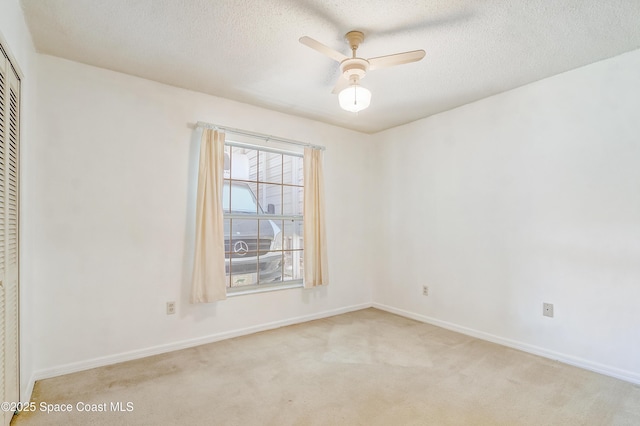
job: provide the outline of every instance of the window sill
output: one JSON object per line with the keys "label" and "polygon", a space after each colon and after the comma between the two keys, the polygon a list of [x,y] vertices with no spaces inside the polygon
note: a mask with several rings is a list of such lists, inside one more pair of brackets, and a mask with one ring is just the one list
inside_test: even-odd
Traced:
{"label": "window sill", "polygon": [[303,284],[300,280],[299,282],[295,282],[286,284],[270,285],[263,285],[255,286],[250,288],[239,290],[233,290],[227,289],[227,297],[233,297],[237,296],[253,294],[270,292],[289,289],[299,288],[303,288]]}

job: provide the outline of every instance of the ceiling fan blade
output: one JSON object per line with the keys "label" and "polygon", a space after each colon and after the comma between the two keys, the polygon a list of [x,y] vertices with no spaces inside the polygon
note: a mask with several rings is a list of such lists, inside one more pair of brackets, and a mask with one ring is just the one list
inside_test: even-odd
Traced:
{"label": "ceiling fan blade", "polygon": [[338,94],[344,89],[348,87],[350,83],[351,82],[342,75],[338,78],[338,80],[332,91],[332,94]]}
{"label": "ceiling fan blade", "polygon": [[412,51],[389,55],[368,59],[370,65],[368,70],[372,70],[392,66],[414,62],[421,60],[425,55],[425,50],[415,50]]}
{"label": "ceiling fan blade", "polygon": [[299,42],[321,53],[338,62],[341,62],[349,57],[341,53],[336,51],[329,47],[307,36],[304,36],[299,39]]}

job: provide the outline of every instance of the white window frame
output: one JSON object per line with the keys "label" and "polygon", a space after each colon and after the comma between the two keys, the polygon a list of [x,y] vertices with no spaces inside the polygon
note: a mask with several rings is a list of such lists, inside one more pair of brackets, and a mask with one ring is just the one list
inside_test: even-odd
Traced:
{"label": "white window frame", "polygon": [[[225,242],[225,264],[232,275],[226,283],[227,296],[232,296],[303,287],[303,276],[301,271],[299,274],[300,278],[285,281],[283,270],[281,281],[260,283],[258,274],[257,284],[242,286],[232,286],[234,259],[232,253],[232,236],[229,243]],[[267,220],[280,221],[297,221],[302,227],[304,219],[304,215],[269,214],[265,212],[253,214],[224,212],[224,220],[247,219],[263,221]],[[258,155],[262,152],[278,154],[285,156],[297,157],[302,160],[304,156],[303,152],[298,152],[236,141],[228,135],[225,144],[225,148],[241,148],[258,151]],[[301,188],[303,197],[304,191],[304,186],[281,183],[266,182],[260,181],[260,174],[258,169],[255,180],[247,179],[238,179],[233,177],[233,172],[227,174],[225,170],[224,182],[231,188],[234,182],[249,184],[263,184],[286,186],[292,186]],[[299,256],[298,260],[302,264],[304,256],[304,251],[302,245],[298,248],[287,250],[283,246],[278,250],[282,255],[281,270],[285,268],[284,253],[291,252],[293,258],[293,251]],[[262,206],[259,201],[260,194],[254,192],[254,196],[262,209],[267,206]],[[260,264],[258,259],[258,269],[260,269]],[[304,174],[303,169],[299,173]],[[259,241],[259,234],[257,240]]]}

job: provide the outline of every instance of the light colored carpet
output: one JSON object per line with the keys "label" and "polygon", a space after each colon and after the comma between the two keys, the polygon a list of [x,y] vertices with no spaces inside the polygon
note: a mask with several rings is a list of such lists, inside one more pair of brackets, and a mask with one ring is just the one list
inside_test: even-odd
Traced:
{"label": "light colored carpet", "polygon": [[[147,358],[40,381],[35,386],[32,402],[73,405],[72,413],[22,413],[14,418],[14,425],[393,425],[640,425],[640,386],[569,366],[377,310],[368,309],[351,313]],[[80,413],[75,409],[78,401],[97,404],[114,402],[133,403],[133,412]]]}

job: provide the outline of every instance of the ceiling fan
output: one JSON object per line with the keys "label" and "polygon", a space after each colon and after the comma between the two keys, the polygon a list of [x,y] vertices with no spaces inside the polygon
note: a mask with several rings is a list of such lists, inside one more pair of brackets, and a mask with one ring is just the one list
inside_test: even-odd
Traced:
{"label": "ceiling fan", "polygon": [[425,50],[417,50],[383,56],[366,59],[357,57],[356,52],[359,46],[364,40],[364,34],[360,31],[350,31],[345,36],[353,55],[349,57],[307,36],[300,37],[299,42],[319,52],[340,63],[341,75],[332,92],[334,94],[338,93],[340,105],[343,109],[354,112],[362,110],[369,106],[371,97],[371,91],[359,85],[360,79],[364,77],[368,71],[386,67],[420,61],[425,55]]}

